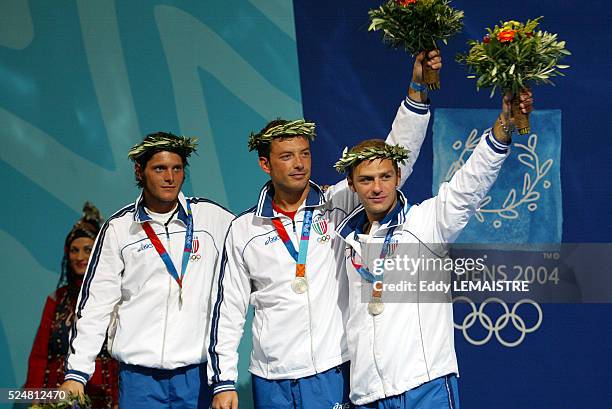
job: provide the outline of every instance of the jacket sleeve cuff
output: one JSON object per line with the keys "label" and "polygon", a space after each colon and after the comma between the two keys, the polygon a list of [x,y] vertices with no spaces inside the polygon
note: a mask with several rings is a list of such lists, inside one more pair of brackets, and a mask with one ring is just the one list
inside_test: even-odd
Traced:
{"label": "jacket sleeve cuff", "polygon": [[429,105],[430,100],[428,99],[426,103],[422,103],[414,101],[407,96],[403,102],[403,105],[409,110],[415,113],[423,115],[428,113],[430,104]]}
{"label": "jacket sleeve cuff", "polygon": [[68,370],[65,375],[64,377],[64,381],[71,380],[76,381],[84,385],[85,386],[89,379],[89,377],[86,373],[74,370]]}
{"label": "jacket sleeve cuff", "polygon": [[233,381],[224,381],[213,384],[212,389],[213,387],[213,395],[215,395],[221,392],[230,391],[236,391],[235,384]]}
{"label": "jacket sleeve cuff", "polygon": [[510,145],[499,141],[494,137],[492,129],[485,130],[485,135],[486,141],[490,148],[495,152],[499,154],[507,154],[509,150]]}

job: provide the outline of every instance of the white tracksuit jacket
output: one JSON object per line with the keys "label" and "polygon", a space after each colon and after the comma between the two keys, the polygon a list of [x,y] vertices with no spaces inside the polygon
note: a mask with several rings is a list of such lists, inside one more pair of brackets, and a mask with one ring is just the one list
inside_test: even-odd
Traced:
{"label": "white tracksuit jacket", "polygon": [[[371,315],[367,309],[373,286],[360,277],[349,257],[356,252],[364,261],[378,257],[388,229],[395,226],[391,242],[400,244],[386,258],[394,258],[404,252],[413,257],[444,257],[447,245],[456,239],[495,181],[508,152],[508,146],[495,140],[490,130],[487,130],[468,160],[455,174],[450,181],[441,185],[437,196],[410,207],[402,193],[398,191],[398,206],[367,235],[361,234],[357,241],[355,229],[367,221],[365,211],[361,205],[338,226],[337,234],[345,240],[346,267],[349,283],[349,317],[346,329],[351,362],[350,373],[350,397],[353,404],[362,405],[387,397],[401,394],[424,383],[447,374],[458,373],[453,334],[452,303],[428,303],[406,302],[385,303],[385,310],[379,315]],[[388,282],[399,283],[405,273],[395,270],[396,275]],[[376,242],[379,246],[364,246]],[[390,294],[383,292],[383,300]],[[385,271],[385,283],[389,276]]]}
{"label": "white tracksuit jacket", "polygon": [[[120,362],[153,368],[172,369],[206,361],[206,341],[211,289],[227,229],[234,216],[227,210],[209,200],[198,198],[186,198],[180,192],[178,212],[167,226],[151,219],[144,209],[141,195],[135,203],[122,209],[109,218],[103,226],[95,242],[77,304],[77,320],[72,330],[65,380],[72,379],[85,384],[94,371],[96,357],[103,343],[112,316],[112,323],[109,329],[109,352]],[[187,218],[185,201],[189,201],[193,216],[194,230],[192,253],[183,282],[183,304],[179,310],[179,288],[141,226],[144,221],[149,221],[180,274]]]}
{"label": "white tracksuit jacket", "polygon": [[[236,218],[231,224],[226,240],[211,318],[208,375],[215,393],[233,389],[237,376],[238,347],[242,332],[248,305],[253,305],[255,312],[252,328],[253,342],[249,372],[267,379],[296,379],[322,372],[349,360],[344,329],[347,303],[346,277],[341,266],[344,261],[344,242],[333,238],[334,227],[358,205],[357,198],[344,180],[323,193],[317,185],[311,182],[309,195],[297,212],[293,222],[289,217],[275,212],[272,207],[273,190],[270,181],[261,191],[257,205]],[[399,108],[386,142],[406,146],[411,152],[410,159],[402,169],[403,181],[411,172],[425,135],[429,118],[428,105],[415,103],[407,98]],[[280,239],[272,223],[272,218],[280,217],[296,249],[299,249],[299,237],[306,207],[313,207],[313,225],[309,242],[306,269],[308,292],[296,294],[290,287],[295,275],[295,262]]]}

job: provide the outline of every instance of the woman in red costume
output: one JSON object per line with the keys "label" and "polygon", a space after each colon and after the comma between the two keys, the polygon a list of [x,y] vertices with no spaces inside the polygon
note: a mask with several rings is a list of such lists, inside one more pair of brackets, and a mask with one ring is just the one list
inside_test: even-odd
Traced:
{"label": "woman in red costume", "polygon": [[[73,227],[66,238],[62,263],[62,270],[56,291],[47,298],[41,320],[29,359],[28,374],[24,388],[58,388],[64,380],[64,363],[69,347],[69,334],[75,315],[75,308],[79,292],[96,236],[100,229],[101,218],[98,209],[86,201],[83,210],[83,216]],[[86,387],[85,392],[91,399],[93,408],[116,408],[118,403],[118,366],[116,361],[110,357],[105,342],[96,360],[96,369]]]}

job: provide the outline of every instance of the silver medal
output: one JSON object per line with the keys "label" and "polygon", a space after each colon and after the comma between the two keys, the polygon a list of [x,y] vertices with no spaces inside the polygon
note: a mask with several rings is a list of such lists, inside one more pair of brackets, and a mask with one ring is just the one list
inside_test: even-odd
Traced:
{"label": "silver medal", "polygon": [[368,311],[370,314],[375,316],[381,314],[384,310],[384,303],[383,303],[381,298],[379,297],[373,297],[371,301],[368,304]]}
{"label": "silver medal", "polygon": [[308,286],[307,281],[305,277],[296,277],[293,281],[291,285],[292,288],[295,293],[300,294],[305,293],[307,290]]}

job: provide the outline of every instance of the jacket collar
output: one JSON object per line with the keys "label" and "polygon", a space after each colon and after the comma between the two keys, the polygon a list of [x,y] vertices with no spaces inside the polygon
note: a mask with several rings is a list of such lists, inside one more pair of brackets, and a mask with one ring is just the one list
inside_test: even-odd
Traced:
{"label": "jacket collar", "polygon": [[[143,223],[143,222],[152,220],[145,210],[143,193],[141,193],[135,203],[134,221],[138,223]],[[185,197],[182,192],[179,192],[178,199],[178,209],[177,218],[187,225],[188,221],[187,210],[187,202]]]}
{"label": "jacket collar", "polygon": [[[367,220],[367,216],[363,205],[360,205],[343,220],[339,225],[337,230],[342,238],[347,239],[352,232],[356,232],[358,234],[362,234],[362,229]],[[404,195],[401,191],[397,190],[397,195],[398,199],[396,205],[384,218],[380,223],[379,231],[403,224],[406,220],[406,216],[410,207]]]}
{"label": "jacket collar", "polygon": [[[271,181],[268,181],[263,187],[260,192],[255,214],[256,216],[266,218],[271,218],[275,217],[272,205],[274,194],[274,188]],[[323,191],[316,183],[309,181],[310,189],[305,201],[303,204],[304,207],[317,207],[325,204],[325,197]]]}

